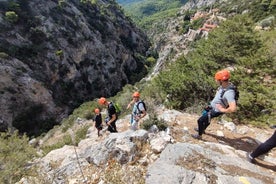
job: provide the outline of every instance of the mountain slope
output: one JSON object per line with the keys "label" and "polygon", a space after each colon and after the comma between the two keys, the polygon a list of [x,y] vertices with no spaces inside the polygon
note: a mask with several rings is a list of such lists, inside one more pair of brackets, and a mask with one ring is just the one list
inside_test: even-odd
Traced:
{"label": "mountain slope", "polygon": [[145,30],[145,31],[152,28],[153,24],[152,25],[153,21],[155,23],[163,20],[175,15],[181,6],[185,4],[188,0],[161,0],[157,1],[153,0],[143,0],[139,1],[118,1],[119,4],[121,4],[125,11],[127,15],[128,15],[133,19],[135,23]]}
{"label": "mountain slope", "polygon": [[144,66],[144,56],[150,45],[146,35],[127,19],[114,1],[80,1],[76,0],[64,1],[39,1],[35,0],[27,1],[22,0],[17,2],[12,1],[0,2],[0,24],[1,28],[0,41],[1,60],[0,65],[1,99],[0,110],[1,130],[12,125],[23,132],[27,132],[31,135],[39,133],[50,128],[83,102],[102,96],[111,96],[117,93],[125,84],[132,83],[139,79],[147,72]]}
{"label": "mountain slope", "polygon": [[[250,151],[256,147],[260,141],[262,142],[273,134],[273,129],[260,129],[251,127],[234,125],[232,122],[228,122],[223,119],[214,119],[203,136],[203,141],[197,141],[189,135],[196,132],[192,129],[196,126],[197,115],[183,113],[178,111],[161,108],[156,109],[157,117],[164,120],[168,123],[170,130],[164,131],[158,131],[155,127],[148,131],[142,130],[134,131],[129,129],[129,116],[121,117],[117,123],[119,133],[111,133],[102,131],[102,137],[97,137],[97,131],[92,121],[80,120],[74,124],[73,130],[75,131],[84,126],[91,126],[87,133],[87,138],[83,140],[76,146],[66,146],[52,151],[42,158],[35,161],[36,168],[41,168],[31,177],[26,177],[20,181],[37,181],[38,183],[51,181],[69,183],[77,182],[96,183],[146,183],[150,184],[159,183],[165,184],[196,183],[206,184],[215,183],[233,184],[231,183],[243,184],[246,182],[253,184],[271,184],[275,182],[275,159],[276,153],[274,149],[268,154],[257,160],[257,165],[253,165],[246,160],[246,152]],[[49,143],[57,140],[62,133],[58,132],[51,136],[49,140],[45,139],[39,142]],[[70,138],[74,139],[73,133]]]}

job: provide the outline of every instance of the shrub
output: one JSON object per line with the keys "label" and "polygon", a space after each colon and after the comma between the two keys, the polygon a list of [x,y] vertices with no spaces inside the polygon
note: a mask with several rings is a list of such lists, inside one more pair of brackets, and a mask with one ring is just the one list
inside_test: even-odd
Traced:
{"label": "shrub", "polygon": [[204,21],[205,23],[205,18],[199,18],[195,20],[194,20],[191,25],[191,28],[195,30],[196,30],[203,26]]}
{"label": "shrub", "polygon": [[73,142],[75,145],[79,145],[77,144],[82,140],[86,138],[87,130],[91,127],[88,125],[86,125],[77,130],[75,134],[75,139],[77,140],[73,140]]}
{"label": "shrub", "polygon": [[144,130],[148,130],[154,125],[156,125],[160,131],[161,131],[165,130],[168,126],[166,122],[162,119],[158,119],[155,113],[154,115],[150,115],[150,118],[149,119],[144,121],[141,126],[141,128],[146,129]]}
{"label": "shrub", "polygon": [[24,175],[28,175],[30,172],[30,170],[26,169],[26,167],[28,163],[32,158],[36,156],[36,150],[28,144],[29,140],[27,136],[25,135],[19,135],[17,131],[12,133],[13,132],[7,131],[9,132],[1,133],[0,136],[0,183],[15,183],[21,179]]}
{"label": "shrub", "polygon": [[146,62],[147,66],[151,67],[154,66],[155,62],[156,64],[156,59],[155,58],[151,56],[152,57],[148,57],[146,60]]}
{"label": "shrub", "polygon": [[62,50],[58,50],[55,52],[56,56],[63,56],[63,51]]}
{"label": "shrub", "polygon": [[9,55],[8,54],[4,52],[0,52],[0,58],[7,59]]}
{"label": "shrub", "polygon": [[18,15],[13,11],[7,11],[5,14],[5,16],[6,20],[12,23],[14,23],[18,21]]}
{"label": "shrub", "polygon": [[70,135],[69,134],[65,134],[62,139],[62,140],[54,144],[50,145],[44,146],[41,148],[43,151],[45,155],[49,153],[50,151],[61,148],[65,145],[73,145],[73,141]]}

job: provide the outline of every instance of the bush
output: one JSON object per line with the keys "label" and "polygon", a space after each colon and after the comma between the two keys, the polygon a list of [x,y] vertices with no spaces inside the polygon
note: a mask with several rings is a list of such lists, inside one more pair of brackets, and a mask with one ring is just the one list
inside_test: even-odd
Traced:
{"label": "bush", "polygon": [[151,56],[152,57],[148,57],[146,60],[146,65],[149,67],[155,66],[153,65],[156,63],[156,59],[155,58]]}
{"label": "bush", "polygon": [[90,127],[89,125],[85,125],[85,126],[77,130],[75,134],[75,139],[77,140],[73,140],[73,142],[75,145],[79,145],[77,144],[82,140],[86,138],[86,136],[87,132]]}
{"label": "bush", "polygon": [[166,130],[166,129],[168,126],[166,122],[162,119],[158,119],[155,113],[154,115],[150,115],[150,118],[149,119],[144,121],[141,125],[141,129],[142,128],[146,130],[148,130],[154,125],[156,125],[160,131],[162,131]]}
{"label": "bush", "polygon": [[29,140],[27,136],[25,135],[20,136],[17,131],[13,133],[9,131],[10,132],[2,133],[0,135],[0,183],[15,183],[20,180],[23,176],[30,174],[30,170],[26,169],[26,167],[29,161],[36,156],[36,150],[28,144]]}
{"label": "bush", "polygon": [[194,20],[191,25],[191,28],[195,30],[196,30],[203,26],[204,22],[205,22],[205,18],[199,18],[195,20]]}
{"label": "bush", "polygon": [[0,52],[0,58],[6,59],[10,56],[8,54],[4,52]]}
{"label": "bush", "polygon": [[41,148],[43,151],[45,155],[49,153],[50,151],[61,148],[65,145],[73,145],[73,141],[70,135],[69,134],[65,134],[65,136],[64,134],[62,140],[54,144],[50,145],[44,146]]}
{"label": "bush", "polygon": [[14,23],[18,21],[18,15],[13,11],[7,11],[5,14],[5,16],[6,20],[12,23]]}

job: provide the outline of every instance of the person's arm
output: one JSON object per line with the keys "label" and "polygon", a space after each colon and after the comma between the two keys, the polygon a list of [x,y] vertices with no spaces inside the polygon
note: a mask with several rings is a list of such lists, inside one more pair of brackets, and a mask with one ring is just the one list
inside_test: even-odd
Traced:
{"label": "person's arm", "polygon": [[127,107],[128,110],[132,105],[133,105],[135,101],[133,100],[131,101],[130,102]]}
{"label": "person's arm", "polygon": [[217,104],[216,107],[220,112],[225,113],[231,113],[235,112],[237,108],[235,100],[234,102],[230,102],[228,107],[226,108],[224,108],[221,104]]}
{"label": "person's arm", "polygon": [[138,121],[144,117],[145,117],[147,113],[145,112],[147,111],[143,110],[140,112],[142,113],[135,116],[135,120]]}
{"label": "person's arm", "polygon": [[[138,114],[138,119],[136,120],[139,120],[146,116],[147,114],[147,113],[144,106],[142,104],[144,103],[140,103],[139,105],[139,109],[141,109],[139,116]],[[142,107],[141,108],[141,106],[142,106]]]}
{"label": "person's arm", "polygon": [[144,109],[140,115],[140,119],[146,116],[147,114],[147,113]]}
{"label": "person's arm", "polygon": [[109,125],[114,121],[116,120],[116,114],[113,114],[112,117],[107,123]]}

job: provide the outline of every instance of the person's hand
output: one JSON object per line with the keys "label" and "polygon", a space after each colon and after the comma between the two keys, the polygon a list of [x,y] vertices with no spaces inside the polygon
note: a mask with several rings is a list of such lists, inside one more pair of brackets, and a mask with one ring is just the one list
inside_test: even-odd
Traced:
{"label": "person's hand", "polygon": [[135,116],[134,118],[137,122],[140,118],[139,116]]}
{"label": "person's hand", "polygon": [[209,111],[213,108],[211,107],[213,106],[209,105],[205,107],[204,110]]}

